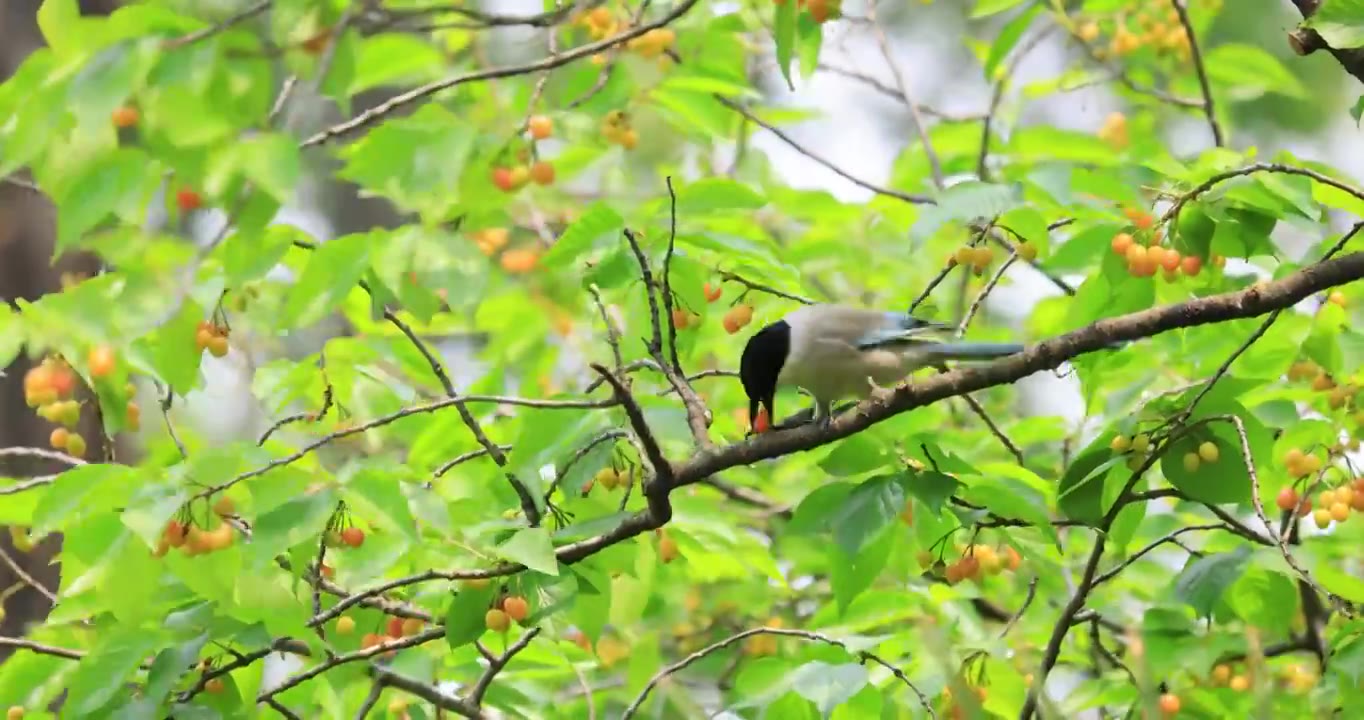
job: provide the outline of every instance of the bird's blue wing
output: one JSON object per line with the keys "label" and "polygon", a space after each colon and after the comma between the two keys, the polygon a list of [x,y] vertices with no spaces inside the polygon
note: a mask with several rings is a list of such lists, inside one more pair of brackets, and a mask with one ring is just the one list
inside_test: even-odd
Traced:
{"label": "bird's blue wing", "polygon": [[884,322],[863,333],[855,345],[860,349],[864,350],[899,344],[936,341],[937,334],[949,328],[946,324],[925,320],[902,312],[884,312]]}

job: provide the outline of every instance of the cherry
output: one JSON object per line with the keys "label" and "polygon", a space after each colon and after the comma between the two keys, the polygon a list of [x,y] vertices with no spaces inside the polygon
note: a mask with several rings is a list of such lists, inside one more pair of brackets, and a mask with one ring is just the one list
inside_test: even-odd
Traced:
{"label": "cherry", "polygon": [[539,252],[531,248],[519,248],[506,251],[500,256],[500,266],[509,273],[518,274],[524,274],[534,269],[538,262]]}
{"label": "cherry", "polygon": [[1299,505],[1299,497],[1297,492],[1290,486],[1285,486],[1278,494],[1276,498],[1276,504],[1279,509],[1286,512],[1291,511]]}
{"label": "cherry", "polygon": [[81,458],[85,455],[87,448],[85,439],[79,433],[71,433],[66,440],[65,447],[66,452],[70,455],[77,458]]}
{"label": "cherry", "polygon": [[730,309],[725,315],[722,320],[722,324],[727,333],[732,334],[736,333],[751,321],[753,314],[753,308],[746,304],[740,304]]}
{"label": "cherry", "polygon": [[510,192],[515,189],[511,169],[504,167],[498,167],[493,169],[491,178],[494,185],[504,192]]}
{"label": "cherry", "polygon": [[119,128],[128,128],[136,125],[139,119],[139,113],[135,108],[128,106],[123,106],[114,110],[111,116],[112,121],[115,126]]}
{"label": "cherry", "polygon": [[353,548],[357,548],[363,545],[365,538],[365,534],[360,528],[354,527],[349,527],[341,531],[340,536],[341,541]]}
{"label": "cherry", "polygon": [[721,297],[722,291],[722,285],[713,285],[708,282],[703,285],[703,294],[707,301],[712,303],[716,301]]}
{"label": "cherry", "polygon": [[552,135],[553,127],[552,121],[549,117],[542,115],[538,115],[530,118],[528,122],[528,129],[532,137],[538,140],[546,139]]}
{"label": "cherry", "polygon": [[487,628],[495,632],[504,632],[510,627],[510,619],[507,614],[502,610],[494,608],[487,611],[485,615],[485,624]]}
{"label": "cherry", "polygon": [[514,595],[506,597],[501,608],[510,619],[519,622],[526,619],[529,614],[529,606],[527,600],[519,596]]}
{"label": "cherry", "polygon": [[658,550],[661,562],[666,564],[671,562],[678,557],[679,551],[676,542],[673,538],[666,536],[660,539]]}
{"label": "cherry", "polygon": [[354,631],[356,624],[355,620],[348,616],[341,616],[336,623],[336,630],[338,634],[347,635]]}
{"label": "cherry", "polygon": [[220,517],[227,517],[235,514],[235,505],[231,498],[225,495],[220,495],[212,505],[213,512]]}
{"label": "cherry", "polygon": [[113,373],[115,366],[115,357],[112,349],[106,345],[99,345],[91,350],[87,360],[91,377],[96,378],[102,378],[107,377]]}
{"label": "cherry", "polygon": [[403,636],[402,627],[403,619],[398,617],[389,617],[386,622],[385,633],[388,637],[399,638]]}
{"label": "cherry", "polygon": [[529,176],[535,183],[544,186],[552,184],[555,178],[555,170],[552,164],[547,161],[538,161],[531,166],[529,170]]}

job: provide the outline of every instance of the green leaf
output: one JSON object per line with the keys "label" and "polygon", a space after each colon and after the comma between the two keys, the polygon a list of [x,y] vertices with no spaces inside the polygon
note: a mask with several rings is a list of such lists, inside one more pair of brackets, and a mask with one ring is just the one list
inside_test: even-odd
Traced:
{"label": "green leaf", "polygon": [[1345,50],[1364,46],[1364,0],[1331,0],[1317,4],[1315,12],[1304,25],[1317,31],[1332,49]]}
{"label": "green leaf", "polygon": [[855,554],[849,554],[837,543],[827,545],[827,554],[830,571],[830,580],[840,612],[845,613],[856,597],[871,587],[884,568],[898,539],[897,535],[889,526],[885,526]]}
{"label": "green leaf", "polygon": [[1057,499],[1059,509],[1069,518],[1082,521],[1092,525],[1098,522],[1106,510],[1103,502],[1105,479],[1114,468],[1125,469],[1126,456],[1116,454],[1107,447],[1116,433],[1104,433],[1072,462],[1062,477],[1058,486]]}
{"label": "green leaf", "polygon": [[1349,111],[1350,116],[1355,120],[1357,129],[1359,127],[1361,116],[1364,115],[1364,95],[1360,95],[1356,100],[1354,104]]}
{"label": "green leaf", "polygon": [[290,290],[285,304],[282,322],[287,326],[305,326],[316,322],[337,308],[353,289],[369,267],[371,238],[369,234],[357,234],[340,237],[321,244],[313,251],[300,277]]}
{"label": "green leaf", "polygon": [[986,17],[1003,12],[1029,1],[1030,0],[977,0],[970,14],[971,19]]}
{"label": "green leaf", "polygon": [[341,151],[346,163],[338,176],[354,181],[366,189],[380,194],[404,208],[445,215],[461,201],[462,180],[466,165],[473,155],[479,137],[475,128],[457,115],[436,103],[427,103],[409,117],[387,120]]}
{"label": "green leaf", "polygon": [[156,648],[160,640],[157,633],[135,626],[118,626],[107,630],[99,635],[95,646],[86,657],[82,658],[66,684],[68,694],[62,712],[84,717],[94,715],[117,697],[127,694],[125,685],[144,658]]}
{"label": "green leaf", "polygon": [[614,210],[605,204],[598,202],[588,207],[563,233],[549,250],[542,256],[541,261],[545,267],[559,267],[575,261],[604,238],[613,237],[624,229],[624,219]]}
{"label": "green leaf", "polygon": [[180,680],[188,673],[211,636],[209,632],[202,632],[179,644],[166,648],[157,654],[150,668],[144,694],[149,699],[158,702],[164,699]]}
{"label": "green leaf", "polygon": [[393,472],[391,468],[373,466],[360,468],[344,487],[346,501],[377,527],[400,534],[413,543],[418,540],[417,526],[404,491],[406,484],[399,481],[399,473]]}
{"label": "green leaf", "polygon": [[346,91],[351,96],[385,85],[415,85],[439,76],[443,65],[443,58],[440,50],[425,39],[417,36],[397,33],[384,33],[364,39],[359,45],[359,56],[355,64],[355,72]]}
{"label": "green leaf", "polygon": [[777,61],[783,76],[787,83],[788,89],[794,92],[794,85],[791,78],[790,64],[793,58],[796,35],[796,18],[798,10],[795,2],[784,2],[776,5],[773,31]]}
{"label": "green leaf", "polygon": [[[860,433],[848,437],[836,443],[831,451],[817,465],[830,474],[841,477],[856,475],[882,468],[887,465],[888,449],[869,433]],[[894,457],[888,459],[893,462]]]}
{"label": "green leaf", "polygon": [[77,0],[44,0],[37,12],[37,23],[47,46],[51,47],[57,55],[68,55],[81,48],[82,28],[87,24],[82,18]]}
{"label": "green leaf", "polygon": [[198,377],[203,352],[197,347],[194,340],[198,324],[208,316],[203,308],[191,299],[186,299],[177,313],[145,340],[144,346],[159,376],[175,391],[183,393],[193,387]]}
{"label": "green leaf", "polygon": [[792,679],[792,686],[796,692],[806,699],[814,703],[822,714],[826,716],[836,707],[847,701],[860,691],[869,681],[868,670],[863,665],[856,663],[831,664],[820,661],[813,661],[797,668]]}
{"label": "green leaf", "polygon": [[1211,82],[1230,96],[1243,102],[1256,99],[1268,93],[1274,93],[1297,99],[1306,99],[1308,94],[1301,82],[1275,57],[1263,49],[1252,45],[1236,43],[1222,43],[1206,51],[1204,63]]}
{"label": "green leaf", "polygon": [[305,542],[320,542],[328,520],[336,509],[337,501],[335,491],[329,487],[318,491],[293,498],[257,518],[250,547],[257,564],[264,563],[290,548]]}
{"label": "green leaf", "polygon": [[1199,617],[1209,617],[1219,601],[1230,587],[1241,577],[1251,556],[1250,546],[1242,545],[1230,552],[1206,555],[1189,563],[1175,582],[1175,597],[1192,607]]}
{"label": "green leaf", "polygon": [[301,171],[298,144],[290,137],[280,133],[269,133],[252,136],[233,145],[232,162],[250,181],[281,203],[291,200]]}
{"label": "green leaf", "polygon": [[991,473],[975,480],[968,485],[965,494],[977,503],[999,515],[1023,520],[1036,527],[1059,548],[1059,539],[1052,525],[1045,497],[1036,489],[1014,477]]}
{"label": "green leaf", "polygon": [[[1250,486],[1249,477],[1241,461],[1239,444],[1233,444],[1236,438],[1220,438],[1216,436],[1196,435],[1185,436],[1170,444],[1160,459],[1161,472],[1174,487],[1195,500],[1212,504],[1231,504],[1250,501]],[[1195,471],[1189,472],[1184,465],[1184,455],[1191,453],[1197,454],[1199,446],[1205,441],[1212,442],[1218,447],[1220,455],[1216,464],[1201,463]]]}
{"label": "green leaf", "polygon": [[141,210],[144,197],[144,182],[151,164],[143,153],[132,149],[118,148],[87,163],[81,163],[73,177],[65,178],[54,190],[54,199],[58,209],[56,254],[78,246],[83,235],[96,227],[112,213],[123,211]]}
{"label": "green leaf", "polygon": [[500,556],[510,561],[519,563],[532,570],[556,577],[559,573],[558,563],[548,531],[543,528],[527,528],[518,531],[508,540],[496,548]]}
{"label": "green leaf", "polygon": [[677,210],[680,217],[722,210],[753,210],[764,207],[768,201],[749,186],[726,178],[706,178],[677,188]]}
{"label": "green leaf", "polygon": [[866,481],[856,486],[829,519],[836,541],[846,554],[854,556],[887,525],[897,520],[899,513],[905,508],[905,492],[896,475],[882,475]]}
{"label": "green leaf", "polygon": [[445,616],[447,643],[451,649],[457,649],[478,639],[486,630],[486,614],[499,590],[497,584],[489,583],[480,588],[472,588],[465,582],[452,600]]}
{"label": "green leaf", "polygon": [[31,525],[35,534],[42,535],[67,526],[90,513],[111,508],[120,502],[137,476],[137,470],[126,466],[110,464],[89,464],[70,469],[58,475],[54,482],[43,495],[33,513]]}
{"label": "green leaf", "polygon": [[0,304],[0,368],[9,367],[20,351],[24,344],[23,329],[20,316],[7,304]]}
{"label": "green leaf", "polygon": [[917,498],[935,513],[939,513],[946,502],[961,487],[961,483],[951,476],[935,471],[923,471],[919,472],[909,471],[902,476],[902,483],[905,489],[912,495]]}
{"label": "green leaf", "polygon": [[229,287],[239,287],[262,278],[282,261],[295,241],[311,241],[300,229],[287,225],[272,225],[259,234],[235,232],[214,250],[214,255],[224,264],[225,284]]}
{"label": "green leaf", "polygon": [[1017,186],[971,181],[965,181],[952,186],[940,194],[935,205],[925,210],[910,229],[911,240],[924,240],[945,224],[953,221],[968,221],[980,218],[992,218],[1018,206],[1023,198]]}
{"label": "green leaf", "polygon": [[[984,66],[984,73],[987,80],[996,82],[996,74],[1001,64],[1031,25],[1034,18],[1042,9],[1042,4],[1032,4],[1031,6],[1005,24],[992,44]],[[1005,4],[1000,8],[991,10],[986,14],[992,14],[1020,4],[1025,0],[993,0],[991,4],[998,5]],[[973,15],[980,13],[982,8],[979,4]]]}

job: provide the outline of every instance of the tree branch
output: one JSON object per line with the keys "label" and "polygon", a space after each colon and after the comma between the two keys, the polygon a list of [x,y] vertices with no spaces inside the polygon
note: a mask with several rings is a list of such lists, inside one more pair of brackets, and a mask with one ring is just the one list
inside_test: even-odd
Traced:
{"label": "tree branch", "polygon": [[637,25],[611,37],[524,65],[493,68],[435,81],[400,94],[363,112],[356,117],[325,129],[306,139],[300,145],[301,149],[316,146],[377,122],[396,111],[417,101],[466,83],[510,77],[547,71],[598,53],[667,25],[684,15],[696,5],[699,0],[683,0],[668,13],[654,22]]}

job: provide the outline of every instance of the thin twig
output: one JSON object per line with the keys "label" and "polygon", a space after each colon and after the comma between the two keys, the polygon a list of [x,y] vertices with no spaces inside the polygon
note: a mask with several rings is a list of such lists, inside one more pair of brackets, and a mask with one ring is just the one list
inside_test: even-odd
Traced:
{"label": "thin twig", "polygon": [[495,677],[514,657],[528,646],[542,631],[538,626],[528,630],[502,654],[490,660],[488,666],[478,680],[468,696],[468,702],[477,707],[481,705],[483,698]]}
{"label": "thin twig", "polygon": [[597,308],[607,334],[607,341],[612,353],[615,366],[614,370],[619,375],[624,376],[624,362],[620,344],[620,336],[608,312],[600,294],[600,288],[593,282],[588,289]]}
{"label": "thin twig", "polygon": [[877,19],[877,2],[867,2],[866,13],[881,53],[891,74],[898,92],[908,110],[920,140],[924,154],[928,162],[934,185],[940,190],[945,187],[945,179],[939,159],[929,139],[929,131],[919,110],[919,106],[909,90],[908,85],[895,60],[886,34]]}
{"label": "thin twig", "polygon": [[1217,119],[1213,96],[1201,51],[1185,3],[1181,0],[1171,0],[1171,4],[1176,11],[1188,41],[1192,60],[1199,83],[1203,99],[1203,109],[1209,124],[1215,146],[1222,147],[1225,143],[1223,132]]}
{"label": "thin twig", "polygon": [[[664,317],[674,344],[676,331],[672,310],[671,292],[666,275],[661,285],[654,276],[636,233],[627,229],[623,233],[639,266],[650,310],[651,337],[647,343],[648,350],[672,388],[683,400],[690,429],[697,447],[704,448],[713,446],[708,434],[709,424],[709,413],[680,370],[670,363],[664,352]],[[659,299],[655,295],[662,295],[663,318],[660,317]],[[623,400],[618,393],[617,401]],[[669,248],[673,244],[670,238]]]}
{"label": "thin twig", "polygon": [[857,659],[860,663],[873,662],[887,669],[916,695],[930,717],[937,718],[936,714],[927,697],[917,688],[903,671],[879,656],[867,651],[854,651],[842,640],[816,632],[794,629],[759,627],[740,632],[692,653],[678,661],[663,668],[654,674],[622,714],[620,720],[629,720],[639,711],[653,689],[668,676],[680,671],[714,653],[731,646],[751,636],[767,634],[798,638],[810,641],[823,643],[840,648]]}
{"label": "thin twig", "polygon": [[1038,577],[1034,575],[1029,581],[1028,590],[1024,602],[1009,620],[998,636],[1002,639],[1007,636],[1029,607],[1035,598],[1038,581]]}
{"label": "thin twig", "polygon": [[0,546],[0,560],[24,583],[42,595],[50,602],[55,605],[58,601],[56,594],[34,578]]}
{"label": "thin twig", "polygon": [[380,680],[376,680],[371,684],[371,688],[355,714],[354,720],[364,720],[373,709],[381,697],[385,685]]}
{"label": "thin twig", "polygon": [[736,102],[724,96],[714,95],[716,101],[738,113],[750,121],[768,131],[792,149],[857,186],[879,195],[893,198],[912,204],[934,204],[934,200],[929,196],[906,193],[877,185],[853,176],[834,163],[815,154],[801,145],[788,135],[771,124],[759,118],[748,109]]}
{"label": "thin twig", "polygon": [[750,280],[736,273],[725,270],[717,269],[716,271],[723,281],[731,281],[740,283],[749,289],[807,305],[815,304],[814,300],[798,295],[782,291],[767,285]]}
{"label": "thin twig", "polygon": [[524,65],[493,68],[435,81],[400,94],[363,112],[358,116],[320,131],[302,142],[299,147],[306,148],[318,145],[372,124],[417,101],[466,83],[511,77],[546,71],[598,53],[665,26],[684,15],[696,5],[699,0],[682,0],[667,14],[654,22],[637,25],[611,37]]}
{"label": "thin twig", "polygon": [[35,642],[24,638],[19,638],[0,636],[0,647],[7,647],[27,650],[35,653],[79,661],[87,655],[84,651],[58,647]]}
{"label": "thin twig", "polygon": [[1164,544],[1176,542],[1179,536],[1190,532],[1209,530],[1223,530],[1232,531],[1229,527],[1220,523],[1185,526],[1176,530],[1151,542],[1110,570],[1097,576],[1094,581],[1094,586],[1100,585],[1116,577],[1125,569]]}
{"label": "thin twig", "polygon": [[[1178,422],[1182,422],[1191,416],[1194,409],[1211,391],[1216,383],[1229,372],[1231,365],[1257,341],[1262,337],[1281,315],[1284,309],[1278,309],[1268,314],[1260,326],[1222,363],[1194,397],[1176,417]],[[1321,261],[1328,260],[1338,253],[1364,226],[1364,222],[1358,222],[1322,256]]]}
{"label": "thin twig", "polygon": [[383,316],[403,333],[425,359],[440,383],[446,395],[477,442],[485,449],[496,464],[502,469],[507,480],[519,498],[521,507],[527,521],[533,527],[538,526],[541,519],[540,511],[526,485],[509,469],[506,456],[499,447],[490,440],[457,391],[440,361],[411,328],[389,309],[385,308]]}
{"label": "thin twig", "polygon": [[272,0],[261,0],[231,15],[219,22],[180,37],[165,42],[162,47],[165,50],[173,50],[208,38],[225,31],[262,13],[272,5]]}
{"label": "thin twig", "polygon": [[[1231,423],[1235,429],[1240,443],[1239,449],[1247,472],[1251,482],[1251,501],[1257,517],[1266,528],[1273,528],[1266,514],[1261,497],[1259,480],[1244,423],[1238,415],[1224,415],[1217,417]],[[1333,601],[1337,607],[1349,617],[1353,614],[1349,609],[1349,603],[1342,598],[1318,585],[1306,568],[1301,565],[1292,554],[1283,536],[1277,533],[1272,533],[1276,544],[1285,561],[1294,571],[1304,583],[1323,596]]]}

